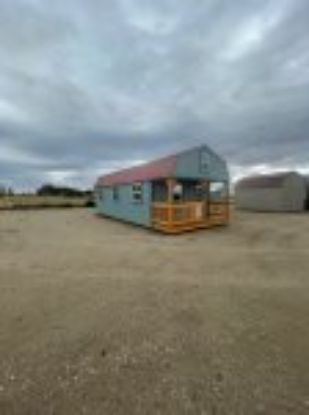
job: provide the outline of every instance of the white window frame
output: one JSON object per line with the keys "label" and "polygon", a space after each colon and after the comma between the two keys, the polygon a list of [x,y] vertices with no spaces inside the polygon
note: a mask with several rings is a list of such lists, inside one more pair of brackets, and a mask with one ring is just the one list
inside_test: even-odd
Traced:
{"label": "white window frame", "polygon": [[144,201],[144,190],[143,183],[141,182],[137,182],[132,184],[132,199],[133,203],[140,204],[142,204]]}

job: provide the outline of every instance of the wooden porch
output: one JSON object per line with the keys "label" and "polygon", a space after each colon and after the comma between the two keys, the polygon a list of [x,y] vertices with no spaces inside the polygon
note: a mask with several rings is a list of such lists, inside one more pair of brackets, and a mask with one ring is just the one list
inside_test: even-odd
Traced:
{"label": "wooden porch", "polygon": [[152,206],[152,219],[154,228],[169,233],[177,233],[202,228],[208,228],[221,225],[227,225],[229,221],[229,206],[228,202],[223,202],[211,203],[207,206],[201,202],[188,202],[177,204],[159,203],[154,203]]}
{"label": "wooden porch", "polygon": [[177,182],[171,179],[166,181],[168,191],[167,194],[167,202],[152,202],[152,223],[154,228],[167,233],[178,233],[203,228],[209,228],[214,226],[225,225],[229,224],[229,201],[228,196],[220,200],[211,200],[209,193],[209,183],[204,183],[206,190],[207,198],[202,197],[202,200],[196,201],[185,201],[179,200],[175,201],[173,195],[173,190]]}

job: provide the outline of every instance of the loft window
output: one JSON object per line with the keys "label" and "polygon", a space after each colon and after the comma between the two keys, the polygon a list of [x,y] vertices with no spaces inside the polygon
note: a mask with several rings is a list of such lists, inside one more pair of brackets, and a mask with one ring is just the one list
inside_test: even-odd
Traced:
{"label": "loft window", "polygon": [[133,202],[138,203],[142,203],[143,201],[143,187],[142,183],[134,183],[132,186],[132,198]]}
{"label": "loft window", "polygon": [[210,157],[208,152],[204,150],[200,154],[200,169],[202,172],[208,170],[210,162]]}
{"label": "loft window", "polygon": [[119,199],[119,190],[118,186],[114,186],[112,190],[113,199],[114,201],[118,201]]}

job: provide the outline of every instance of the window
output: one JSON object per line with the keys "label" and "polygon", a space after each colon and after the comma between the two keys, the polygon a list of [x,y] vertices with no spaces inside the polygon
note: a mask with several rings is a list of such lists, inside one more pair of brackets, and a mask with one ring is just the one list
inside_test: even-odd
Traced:
{"label": "window", "polygon": [[102,188],[97,188],[96,193],[96,197],[98,201],[103,201],[104,197],[104,189]]}
{"label": "window", "polygon": [[211,181],[209,190],[210,192],[210,197],[212,200],[217,199],[223,199],[227,197],[228,193],[227,184],[223,182],[212,182]]}
{"label": "window", "polygon": [[203,150],[200,154],[200,168],[201,172],[204,172],[208,170],[210,162],[210,157],[209,153],[205,150]]}
{"label": "window", "polygon": [[176,201],[181,201],[183,198],[183,185],[181,183],[177,183],[173,188],[173,200]]}
{"label": "window", "polygon": [[118,186],[114,186],[112,190],[112,194],[114,202],[115,201],[119,201],[119,188]]}
{"label": "window", "polygon": [[133,202],[138,203],[142,203],[143,201],[143,187],[142,183],[134,183],[132,186],[132,196]]}

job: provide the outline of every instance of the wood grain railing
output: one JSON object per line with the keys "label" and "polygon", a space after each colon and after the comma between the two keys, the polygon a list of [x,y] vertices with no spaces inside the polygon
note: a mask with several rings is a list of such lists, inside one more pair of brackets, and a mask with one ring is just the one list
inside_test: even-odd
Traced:
{"label": "wood grain railing", "polygon": [[152,219],[154,227],[169,232],[180,232],[178,231],[193,229],[201,227],[206,227],[228,223],[229,215],[229,204],[225,201],[221,201],[219,202],[212,202],[208,204],[204,202],[167,203],[153,203],[152,208]]}

